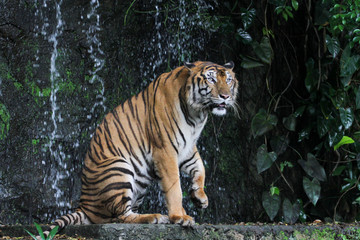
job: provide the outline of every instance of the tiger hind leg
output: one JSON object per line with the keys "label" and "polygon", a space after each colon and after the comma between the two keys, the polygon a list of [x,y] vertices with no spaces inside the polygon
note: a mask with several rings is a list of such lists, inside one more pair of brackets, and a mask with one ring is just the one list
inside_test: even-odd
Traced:
{"label": "tiger hind leg", "polygon": [[133,195],[132,188],[121,191],[119,194],[113,193],[119,197],[114,198],[112,202],[108,206],[111,210],[111,212],[114,212],[116,217],[112,219],[112,222],[127,223],[140,223],[145,224],[149,223],[154,224],[162,224],[169,223],[169,217],[164,215],[158,214],[141,214],[137,213],[136,200],[133,200]]}

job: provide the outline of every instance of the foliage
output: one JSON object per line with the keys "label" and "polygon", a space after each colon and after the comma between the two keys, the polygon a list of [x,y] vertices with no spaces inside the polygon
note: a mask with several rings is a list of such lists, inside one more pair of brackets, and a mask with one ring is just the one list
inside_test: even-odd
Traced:
{"label": "foliage", "polygon": [[[34,224],[38,232],[38,233],[42,240],[52,240],[56,234],[59,227],[60,226],[57,226],[51,230],[48,236],[46,237],[45,238],[44,233],[41,227],[38,223],[34,222]],[[32,234],[32,233],[25,229],[25,230],[33,239],[37,240],[36,236]]]}
{"label": "foliage", "polygon": [[[287,187],[293,192],[293,188],[283,173],[289,171],[295,166],[303,169],[302,186],[307,198],[296,199],[292,197],[294,204],[286,195],[286,191],[275,186],[279,178],[270,183],[270,191],[262,194],[263,206],[271,221],[280,211],[279,207],[282,200],[282,219],[289,223],[304,219],[310,214],[308,205],[309,201],[316,208],[321,200],[330,199],[336,199],[331,210],[333,219],[338,218],[337,209],[346,195],[350,204],[357,205],[360,201],[360,124],[360,81],[359,77],[360,61],[359,49],[360,37],[359,23],[360,19],[360,1],[343,1],[323,0],[316,1],[313,22],[309,15],[307,21],[313,25],[313,36],[317,41],[315,47],[317,51],[309,52],[308,57],[305,62],[306,73],[302,79],[298,79],[304,86],[307,96],[303,98],[295,88],[298,98],[291,102],[289,108],[294,109],[286,115],[277,113],[279,103],[288,89],[292,88],[293,76],[291,71],[291,79],[286,89],[279,92],[270,87],[270,78],[266,78],[266,86],[271,99],[266,110],[262,108],[252,117],[251,129],[254,139],[264,139],[265,143],[258,147],[256,158],[258,174],[268,171],[275,165]],[[256,18],[255,11],[249,10],[248,14],[242,14],[243,28],[239,28],[236,37],[243,44],[252,46],[252,56],[241,55],[243,68],[248,69],[262,67],[268,69],[268,77],[271,73],[273,60],[277,57],[273,50],[275,44],[282,33],[269,29],[265,22],[262,39],[259,44],[247,31],[249,18]],[[306,3],[301,3],[295,0],[290,1],[274,0],[269,2],[266,8],[271,8],[276,15],[273,15],[279,26],[287,23],[290,19],[297,21],[296,11],[304,10],[311,14],[311,6]],[[335,177],[343,183],[335,196],[322,192],[322,187]],[[285,151],[294,153],[290,156],[298,156],[298,160],[284,158]],[[304,143],[313,147],[306,151],[300,145]],[[267,151],[268,145],[275,151]],[[285,55],[285,61],[288,65],[289,61]],[[333,160],[335,155],[338,161]],[[303,155],[307,156],[305,161]],[[319,31],[323,32],[322,36]]]}
{"label": "foliage", "polygon": [[10,125],[10,115],[5,105],[0,102],[0,140],[4,140],[6,137],[9,131]]}

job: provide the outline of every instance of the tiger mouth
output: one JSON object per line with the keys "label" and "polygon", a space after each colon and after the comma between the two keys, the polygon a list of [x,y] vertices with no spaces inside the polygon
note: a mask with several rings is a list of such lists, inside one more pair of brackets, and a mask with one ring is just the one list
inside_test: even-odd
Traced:
{"label": "tiger mouth", "polygon": [[212,109],[218,108],[217,109],[221,110],[226,108],[227,106],[228,105],[224,102],[222,103],[218,103],[220,104],[215,103],[214,102],[211,106]]}

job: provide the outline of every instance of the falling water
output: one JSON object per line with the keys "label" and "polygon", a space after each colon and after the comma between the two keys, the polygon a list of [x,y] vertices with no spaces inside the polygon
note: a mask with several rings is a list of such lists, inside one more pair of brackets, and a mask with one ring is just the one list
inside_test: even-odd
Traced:
{"label": "falling water", "polygon": [[[55,193],[55,199],[56,205],[62,208],[65,207],[70,207],[70,204],[64,200],[64,192],[59,186],[59,182],[69,177],[70,175],[69,171],[67,168],[66,157],[61,144],[57,143],[57,139],[61,137],[58,130],[58,123],[63,121],[58,105],[57,100],[57,93],[59,89],[57,81],[61,77],[57,69],[56,61],[58,56],[58,37],[62,34],[63,24],[61,9],[62,0],[61,0],[55,4],[56,12],[56,26],[55,30],[48,40],[52,45],[53,49],[51,53],[50,66],[50,71],[51,93],[50,97],[51,109],[51,120],[53,125],[53,129],[49,137],[49,148],[52,160],[56,163],[56,167],[51,167],[51,175],[48,177],[51,178],[51,186]],[[49,182],[49,180],[45,178],[43,183]]]}
{"label": "falling water", "polygon": [[100,4],[98,0],[91,0],[91,7],[90,11],[87,15],[87,19],[90,21],[90,25],[86,32],[87,40],[89,47],[88,53],[90,54],[90,58],[93,63],[93,69],[89,71],[91,77],[90,79],[90,83],[95,84],[100,84],[100,91],[97,93],[96,100],[93,106],[90,111],[90,113],[87,117],[90,119],[95,116],[95,108],[101,107],[103,112],[107,111],[104,103],[106,99],[104,95],[105,88],[104,87],[104,82],[102,78],[97,74],[101,71],[104,66],[105,61],[104,59],[104,53],[101,48],[101,42],[99,39],[99,33],[101,29],[100,24],[100,15],[96,12]]}
{"label": "falling water", "polygon": [[[197,12],[189,14],[189,3],[185,0],[179,0],[176,8],[176,13],[170,14],[167,9],[162,9],[163,5],[159,5],[160,1],[156,1],[155,8],[155,14],[154,18],[155,22],[155,28],[151,43],[146,46],[143,50],[144,54],[148,58],[141,65],[143,75],[143,79],[152,80],[165,70],[164,67],[169,66],[177,66],[186,61],[199,60],[197,59],[191,59],[203,50],[207,37],[202,34],[204,29],[210,28],[201,19],[201,13],[213,8],[212,4],[216,4],[216,1],[207,1],[201,0],[192,2],[190,8],[195,7],[196,11]],[[194,34],[195,31],[199,34]],[[168,14],[166,17],[164,13]]]}

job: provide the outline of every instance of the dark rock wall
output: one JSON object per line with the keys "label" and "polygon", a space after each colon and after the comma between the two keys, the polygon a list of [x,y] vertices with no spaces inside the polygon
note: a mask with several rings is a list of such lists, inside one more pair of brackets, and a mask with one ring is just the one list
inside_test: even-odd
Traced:
{"label": "dark rock wall", "polygon": [[[263,180],[257,173],[254,158],[254,142],[250,133],[250,120],[255,113],[256,105],[263,100],[256,91],[262,88],[265,69],[247,74],[240,69],[238,53],[247,51],[234,37],[234,26],[230,29],[214,25],[213,16],[230,16],[229,11],[221,1],[190,1],[186,0],[172,1],[97,1],[71,0],[56,1],[36,0],[0,1],[0,130],[0,222],[5,224],[41,222],[51,222],[55,217],[75,209],[80,193],[80,175],[82,160],[95,127],[107,112],[132,95],[140,91],[158,75],[176,67],[184,61],[208,60],[221,63],[231,60],[236,62],[235,70],[240,81],[240,118],[230,115],[224,118],[211,117],[198,145],[206,165],[207,175],[206,191],[210,197],[209,209],[198,211],[186,197],[189,190],[186,176],[183,185],[185,208],[198,222],[221,223],[232,223],[238,221],[256,221],[263,212],[260,199]],[[151,189],[142,210],[149,212],[167,212],[158,189],[155,184]]]}

